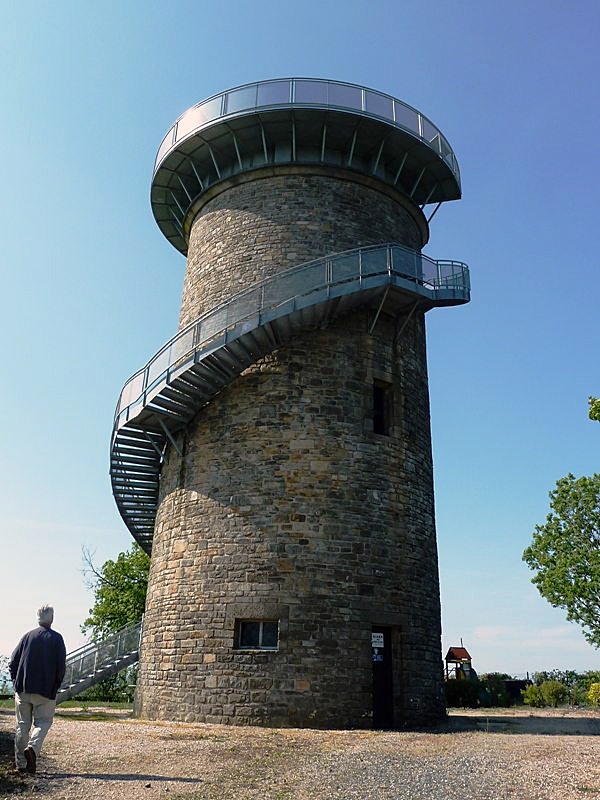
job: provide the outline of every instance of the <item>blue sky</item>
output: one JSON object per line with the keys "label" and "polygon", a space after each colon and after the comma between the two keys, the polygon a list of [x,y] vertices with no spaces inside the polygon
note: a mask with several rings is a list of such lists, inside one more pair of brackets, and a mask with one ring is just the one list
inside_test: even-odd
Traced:
{"label": "blue sky", "polygon": [[56,625],[72,650],[83,641],[79,629],[93,598],[83,582],[81,548],[87,545],[99,563],[130,547],[131,539],[113,504],[108,475],[108,448],[114,408],[121,385],[175,332],[185,260],[161,236],[149,209],[149,184],[156,150],[172,121],[190,105],[218,91],[253,80],[294,75],[336,78],[383,90],[413,105],[433,120],[451,142],[461,165],[464,200],[445,204],[434,218],[427,252],[433,257],[462,259],[471,266],[473,301],[468,307],[435,310],[428,315],[429,367],[445,649],[464,640],[479,671],[525,672],[545,668],[598,669],[599,653],[587,645],[578,629],[538,596],[520,554],[548,511],[548,493],[559,476],[599,471],[600,425],[587,420],[587,395],[600,392],[597,310],[599,238],[597,187],[600,171],[599,8],[596,2],[390,2],[383,0],[226,2],[17,3],[1,0],[0,69],[2,184],[0,195],[3,369],[0,481],[0,599],[6,615],[0,630],[0,654],[9,653],[42,601],[56,604]]}

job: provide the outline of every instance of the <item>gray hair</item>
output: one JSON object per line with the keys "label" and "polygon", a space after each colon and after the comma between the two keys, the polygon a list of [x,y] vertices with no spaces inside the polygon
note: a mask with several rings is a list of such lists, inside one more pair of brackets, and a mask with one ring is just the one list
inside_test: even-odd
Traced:
{"label": "gray hair", "polygon": [[52,606],[44,604],[40,607],[37,612],[38,621],[40,625],[50,625],[53,621],[54,614],[54,610]]}

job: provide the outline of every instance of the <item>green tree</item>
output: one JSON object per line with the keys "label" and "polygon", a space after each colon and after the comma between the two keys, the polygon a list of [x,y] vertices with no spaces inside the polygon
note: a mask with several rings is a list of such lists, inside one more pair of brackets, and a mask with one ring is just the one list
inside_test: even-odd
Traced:
{"label": "green tree", "polygon": [[551,680],[542,682],[540,689],[546,705],[556,708],[561,702],[565,700],[568,694],[568,689],[561,681]]}
{"label": "green tree", "polygon": [[542,596],[552,605],[566,610],[568,619],[581,625],[585,638],[596,647],[600,647],[600,474],[577,478],[571,474],[558,480],[556,487],[550,494],[551,511],[547,516],[545,524],[536,526],[531,545],[523,552],[523,559],[536,574],[532,579]]}
{"label": "green tree", "polygon": [[107,560],[100,569],[96,568],[88,551],[84,550],[83,557],[86,565],[84,571],[88,579],[89,587],[94,590],[95,602],[82,626],[82,631],[86,633],[91,632],[93,638],[97,640],[131,623],[139,621],[144,613],[150,558],[135,542],[129,551],[120,553],[116,560]]}
{"label": "green tree", "polygon": [[591,420],[600,421],[600,399],[590,396],[589,399],[589,417]]}
{"label": "green tree", "polygon": [[528,705],[532,707],[540,708],[544,707],[546,703],[540,686],[533,684],[528,686],[521,692],[524,704]]}
{"label": "green tree", "polygon": [[136,663],[116,674],[106,678],[77,695],[77,700],[83,702],[98,702],[131,703],[134,698],[134,693],[138,672],[138,664]]}

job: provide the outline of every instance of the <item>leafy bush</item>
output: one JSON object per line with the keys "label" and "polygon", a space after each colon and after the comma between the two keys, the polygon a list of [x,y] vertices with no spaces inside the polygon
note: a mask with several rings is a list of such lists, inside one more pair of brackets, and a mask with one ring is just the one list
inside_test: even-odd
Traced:
{"label": "leafy bush", "polygon": [[548,681],[558,681],[566,687],[567,695],[562,699],[573,705],[589,704],[588,692],[590,687],[593,683],[600,683],[600,671],[588,671],[584,673],[578,673],[572,670],[552,670],[534,673],[533,678],[534,683],[539,686]]}
{"label": "leafy bush", "polygon": [[[600,685],[600,671],[588,671],[582,674],[572,670],[552,670],[533,673],[533,684],[520,691],[523,702],[530,706],[539,708],[549,706],[555,707],[566,702],[575,705],[600,704],[594,700],[596,690],[590,694],[590,690],[593,685]],[[448,705],[458,707],[504,707],[518,701],[519,683],[523,685],[525,681],[518,681],[503,673],[487,673],[474,680],[446,680],[446,696]]]}
{"label": "leafy bush", "polygon": [[489,673],[473,679],[449,679],[445,683],[447,705],[451,707],[506,707],[511,705],[518,699],[518,695],[512,697],[507,684],[519,683],[504,673]]}
{"label": "leafy bush", "polygon": [[458,707],[477,708],[479,703],[480,682],[476,679],[466,679],[462,680],[450,679],[445,681],[446,700],[448,707]]}
{"label": "leafy bush", "polygon": [[534,707],[544,707],[549,706],[556,707],[567,698],[569,692],[567,686],[556,680],[545,680],[540,684],[533,684],[525,689],[522,694],[524,703]]}
{"label": "leafy bush", "polygon": [[490,673],[480,676],[479,705],[486,707],[506,707],[511,705],[511,698],[506,689],[505,681],[510,680],[511,676],[503,673]]}
{"label": "leafy bush", "polygon": [[546,704],[540,685],[532,684],[522,691],[523,702],[527,705],[538,708],[544,707]]}
{"label": "leafy bush", "polygon": [[76,696],[75,699],[84,702],[125,702],[129,703],[133,701],[138,669],[138,665],[136,664],[115,675],[108,677]]}
{"label": "leafy bush", "polygon": [[560,702],[565,700],[568,694],[568,689],[564,684],[556,680],[549,680],[543,682],[540,687],[543,696],[547,705],[557,708]]}
{"label": "leafy bush", "polygon": [[591,684],[588,690],[587,699],[592,705],[596,706],[600,705],[600,682],[596,682]]}

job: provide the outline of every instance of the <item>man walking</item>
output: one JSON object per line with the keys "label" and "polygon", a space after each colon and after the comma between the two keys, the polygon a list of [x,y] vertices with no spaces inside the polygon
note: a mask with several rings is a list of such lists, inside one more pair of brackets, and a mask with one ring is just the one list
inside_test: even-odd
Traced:
{"label": "man walking", "polygon": [[24,635],[12,654],[9,667],[15,693],[16,728],[15,743],[15,760],[17,770],[35,775],[37,760],[45,737],[52,724],[56,703],[56,696],[65,674],[66,650],[62,636],[51,628],[55,611],[51,606],[43,605],[37,612],[39,626]]}

